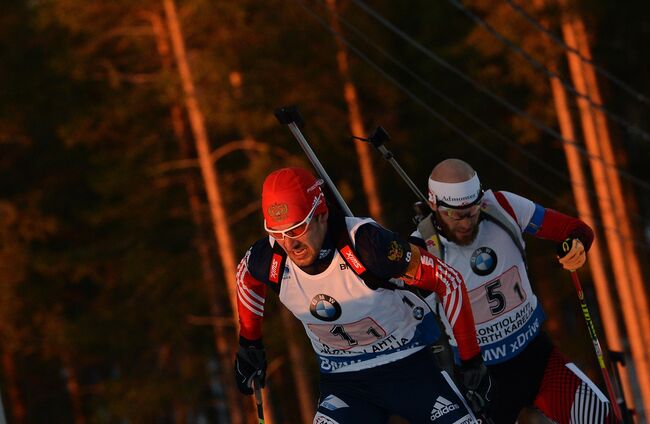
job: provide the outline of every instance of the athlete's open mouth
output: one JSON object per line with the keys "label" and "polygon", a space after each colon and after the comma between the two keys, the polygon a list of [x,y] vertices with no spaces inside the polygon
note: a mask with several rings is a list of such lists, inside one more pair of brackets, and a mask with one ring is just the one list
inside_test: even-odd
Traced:
{"label": "athlete's open mouth", "polygon": [[291,250],[292,256],[299,258],[305,255],[307,251],[306,247],[304,246]]}

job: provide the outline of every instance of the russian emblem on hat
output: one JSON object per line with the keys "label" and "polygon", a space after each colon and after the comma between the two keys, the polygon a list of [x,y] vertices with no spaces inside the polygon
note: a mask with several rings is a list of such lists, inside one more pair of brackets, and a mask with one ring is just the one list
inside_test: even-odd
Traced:
{"label": "russian emblem on hat", "polygon": [[283,221],[287,217],[288,213],[288,205],[285,203],[274,203],[267,208],[267,214],[271,219],[272,221],[279,222]]}

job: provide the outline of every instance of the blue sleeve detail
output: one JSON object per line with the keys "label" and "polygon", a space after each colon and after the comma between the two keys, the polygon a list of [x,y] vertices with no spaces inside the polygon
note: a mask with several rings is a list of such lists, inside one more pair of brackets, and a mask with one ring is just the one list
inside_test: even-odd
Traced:
{"label": "blue sleeve detail", "polygon": [[257,281],[266,282],[273,252],[273,248],[271,246],[267,237],[265,237],[256,241],[252,246],[248,262],[248,271]]}
{"label": "blue sleeve detail", "polygon": [[356,233],[355,240],[355,248],[362,262],[375,276],[384,279],[401,276],[408,266],[407,253],[411,251],[409,243],[402,239],[400,235],[372,223],[368,223],[359,227]]}
{"label": "blue sleeve detail", "polygon": [[523,232],[529,233],[527,234],[535,235],[541,226],[544,218],[545,212],[545,208],[538,204],[535,204],[535,210],[531,219],[528,225]]}

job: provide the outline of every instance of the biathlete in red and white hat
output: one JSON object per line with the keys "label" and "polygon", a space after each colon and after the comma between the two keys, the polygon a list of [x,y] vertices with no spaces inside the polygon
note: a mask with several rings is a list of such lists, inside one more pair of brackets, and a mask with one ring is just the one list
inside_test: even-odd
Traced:
{"label": "biathlete in red and white hat", "polygon": [[[263,185],[262,204],[266,236],[253,244],[240,263],[237,276],[240,331],[240,346],[235,363],[235,374],[239,388],[243,393],[252,393],[252,380],[264,383],[266,360],[262,340],[262,324],[266,294],[269,289],[277,294],[281,302],[301,321],[318,358],[320,369],[320,399],[314,423],[385,423],[390,415],[399,415],[412,422],[433,422],[443,424],[476,422],[460,390],[470,393],[473,401],[489,399],[490,379],[480,356],[473,320],[462,278],[457,272],[423,249],[410,244],[394,233],[381,227],[371,219],[345,217],[328,208],[320,182],[307,171],[297,168],[284,168],[269,174]],[[428,348],[440,334],[432,313],[423,301],[391,280],[396,277],[408,286],[427,289],[438,294],[445,306],[461,359],[467,365],[463,372],[469,387],[458,388],[447,373],[439,371]]]}

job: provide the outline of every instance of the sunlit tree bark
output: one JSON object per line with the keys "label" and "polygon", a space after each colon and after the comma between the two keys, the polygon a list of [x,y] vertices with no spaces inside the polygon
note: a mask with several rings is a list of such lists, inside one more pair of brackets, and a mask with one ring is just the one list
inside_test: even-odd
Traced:
{"label": "sunlit tree bark", "polygon": [[237,262],[234,255],[234,247],[230,233],[217,172],[210,156],[210,144],[206,128],[204,116],[199,105],[192,75],[186,56],[184,41],[173,0],[163,0],[163,4],[179,74],[185,98],[185,107],[188,113],[191,130],[194,138],[200,168],[209,204],[213,230],[222,264],[232,312],[235,317],[237,309],[236,281],[235,279]]}
{"label": "sunlit tree bark", "polygon": [[[643,286],[637,291],[638,282],[633,277],[626,256],[635,255],[634,250],[628,251],[624,248],[630,235],[623,227],[616,212],[618,207],[625,205],[623,201],[617,205],[617,194],[613,192],[616,181],[609,170],[617,164],[611,155],[611,146],[607,133],[599,133],[594,111],[584,98],[577,98],[586,146],[592,157],[590,161],[595,188],[598,195],[600,210],[603,218],[604,230],[615,276],[615,281],[622,304],[622,310],[627,330],[638,383],[646,411],[650,405],[650,365],[648,359],[648,340],[650,332],[646,328],[648,315]],[[592,94],[586,81],[584,65],[576,55],[567,54],[572,80],[578,92]],[[577,16],[566,16],[562,24],[562,31],[566,44],[574,48],[579,48],[574,25]]]}
{"label": "sunlit tree bark", "polygon": [[210,152],[210,146],[204,118],[197,99],[192,75],[186,56],[184,41],[178,19],[175,5],[173,0],[162,0],[166,16],[173,49],[185,97],[185,105],[189,117],[190,125],[194,138],[204,185],[207,194],[213,228],[228,290],[232,314],[236,323],[237,321],[236,268],[237,264],[234,254],[234,246],[228,227],[229,223],[227,219],[218,177]]}
{"label": "sunlit tree bark", "polygon": [[[596,297],[605,332],[606,345],[612,351],[625,352],[623,341],[626,336],[621,330],[621,324],[615,306],[615,301],[617,297],[613,295],[607,276],[606,253],[601,248],[601,244],[597,242],[590,248],[588,264],[596,291]],[[562,143],[571,180],[572,190],[579,216],[585,222],[597,231],[596,219],[597,213],[590,202],[588,190],[590,186],[579,151],[575,145]],[[574,128],[573,119],[565,89],[557,78],[549,78],[553,97],[555,110],[562,137],[566,140],[576,143],[578,139]],[[627,369],[623,367],[619,367],[622,383],[627,399],[633,399]],[[538,10],[544,7],[544,0],[537,0],[533,3]],[[557,74],[557,64],[553,60],[548,66],[551,71]],[[543,26],[548,27],[548,22],[542,20]],[[633,406],[630,402],[629,407]]]}
{"label": "sunlit tree bark", "polygon": [[[343,93],[347,105],[350,130],[352,135],[360,137],[364,137],[368,135],[364,126],[357,91],[351,76],[348,57],[346,47],[339,37],[335,37],[338,51],[337,54],[337,61],[339,73],[343,82]],[[372,153],[369,144],[359,141],[354,141],[363,187],[368,204],[370,215],[379,222],[383,222],[383,212],[378,187],[377,177],[373,168],[371,157]],[[327,0],[327,4],[330,14],[330,19],[331,25],[337,33],[341,33],[336,7],[336,0]]]}
{"label": "sunlit tree bark", "polygon": [[[606,343],[610,350],[621,352],[626,352],[623,344],[624,336],[619,327],[619,323],[614,304],[614,297],[611,292],[611,286],[607,279],[607,270],[605,266],[605,257],[599,243],[594,243],[589,252],[588,266],[590,269],[596,290],[596,296],[605,331]],[[576,147],[572,145],[564,144],[564,149],[568,168],[571,176],[573,192],[580,218],[593,228],[596,228],[594,218],[596,213],[591,206],[587,192],[588,182],[579,153]],[[561,131],[562,137],[567,140],[576,140],[574,128],[566,94],[560,82],[556,79],[551,79],[551,84],[558,121]],[[619,367],[623,387],[629,407],[633,407],[633,400],[627,368]]]}
{"label": "sunlit tree bark", "polygon": [[[629,192],[623,193],[623,189],[621,179],[615,167],[622,164],[616,159],[622,157],[621,152],[615,152],[616,148],[612,140],[605,114],[600,110],[592,108],[592,115],[596,125],[596,131],[600,142],[604,160],[608,165],[606,171],[616,215],[616,219],[619,224],[623,246],[626,252],[625,259],[632,280],[636,303],[642,327],[642,331],[645,336],[646,346],[650,346],[650,310],[648,304],[646,285],[641,272],[637,250],[634,243],[635,233],[630,219],[631,215],[630,205],[636,203],[629,198],[635,194]],[[597,105],[604,105],[595,72],[593,67],[581,61],[581,68],[584,76],[587,93]],[[587,34],[583,20],[577,15],[571,24],[576,37],[578,49],[583,56],[591,60],[591,54],[587,38]],[[650,349],[646,350],[646,360],[650,361]]]}
{"label": "sunlit tree bark", "polygon": [[[188,174],[185,178],[185,183],[188,194],[190,209],[193,221],[197,229],[197,235],[195,242],[200,260],[203,285],[209,300],[210,313],[213,317],[222,316],[223,312],[218,301],[220,297],[216,285],[216,277],[211,262],[209,243],[203,236],[204,221],[198,187],[192,174]],[[229,364],[232,359],[226,333],[222,325],[213,324],[214,343],[219,360],[224,366],[220,367],[221,373],[220,377],[224,385],[225,395],[232,424],[242,424],[243,420],[239,398],[232,375],[225,364]],[[156,39],[156,43],[164,68],[170,69],[172,65],[171,51],[167,38],[167,34],[161,18],[156,12],[148,14]],[[174,103],[170,110],[170,117],[175,137],[179,145],[182,158],[188,160],[191,156],[191,150],[185,134],[185,124],[180,106]]]}
{"label": "sunlit tree bark", "polygon": [[74,423],[77,424],[84,424],[86,421],[82,407],[82,397],[76,368],[68,354],[64,354],[62,357],[66,387],[69,395],[72,408]]}
{"label": "sunlit tree bark", "polygon": [[7,352],[2,352],[2,365],[4,380],[7,384],[4,388],[4,396],[8,399],[8,403],[11,409],[11,422],[21,424],[26,422],[26,409],[19,391],[14,359],[11,354]]}

